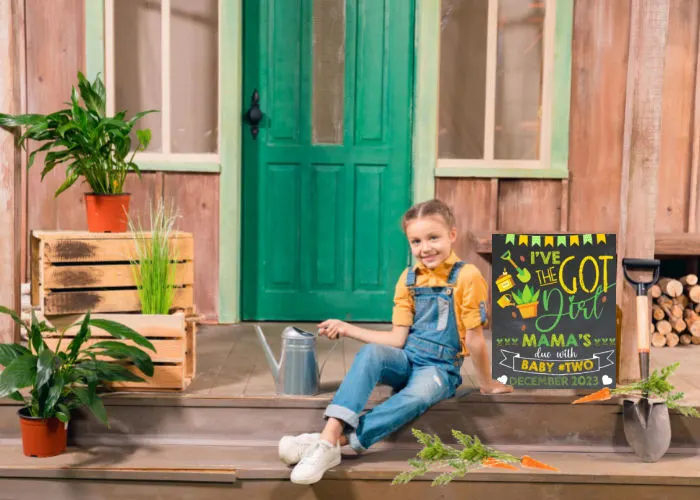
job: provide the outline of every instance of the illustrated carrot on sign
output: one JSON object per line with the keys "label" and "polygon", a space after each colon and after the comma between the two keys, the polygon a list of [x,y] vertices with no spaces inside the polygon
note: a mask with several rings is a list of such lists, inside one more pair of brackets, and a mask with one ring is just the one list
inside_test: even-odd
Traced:
{"label": "illustrated carrot on sign", "polygon": [[534,468],[559,472],[559,469],[545,464],[526,455],[521,458],[521,466],[529,468]]}
{"label": "illustrated carrot on sign", "polygon": [[600,390],[590,394],[582,397],[573,401],[572,404],[576,404],[594,401],[600,401],[609,400],[612,396],[610,389],[606,387]]}

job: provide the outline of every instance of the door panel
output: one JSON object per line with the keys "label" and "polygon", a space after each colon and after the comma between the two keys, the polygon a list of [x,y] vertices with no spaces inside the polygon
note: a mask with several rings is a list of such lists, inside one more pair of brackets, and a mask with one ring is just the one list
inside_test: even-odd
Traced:
{"label": "door panel", "polygon": [[265,117],[255,140],[248,125],[243,128],[244,163],[243,184],[243,319],[318,321],[332,316],[355,321],[389,321],[395,280],[408,262],[408,251],[398,220],[410,203],[410,161],[413,25],[413,1],[404,0],[252,0],[244,2],[244,97],[247,102],[257,89]]}

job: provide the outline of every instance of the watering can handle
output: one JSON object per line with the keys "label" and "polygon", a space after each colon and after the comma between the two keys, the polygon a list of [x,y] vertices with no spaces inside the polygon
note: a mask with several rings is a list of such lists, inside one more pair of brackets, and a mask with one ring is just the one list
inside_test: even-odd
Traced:
{"label": "watering can handle", "polygon": [[321,375],[321,374],[325,365],[330,358],[333,351],[344,339],[340,338],[338,340],[340,341],[335,343],[328,352],[324,360],[319,369],[319,380]]}

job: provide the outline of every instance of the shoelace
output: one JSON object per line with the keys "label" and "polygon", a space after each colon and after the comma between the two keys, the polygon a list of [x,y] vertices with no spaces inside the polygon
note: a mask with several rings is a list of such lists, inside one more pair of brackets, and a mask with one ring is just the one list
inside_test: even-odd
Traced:
{"label": "shoelace", "polygon": [[301,462],[305,465],[310,465],[314,466],[318,463],[323,453],[322,446],[320,442],[318,442],[313,445],[313,450],[304,457]]}

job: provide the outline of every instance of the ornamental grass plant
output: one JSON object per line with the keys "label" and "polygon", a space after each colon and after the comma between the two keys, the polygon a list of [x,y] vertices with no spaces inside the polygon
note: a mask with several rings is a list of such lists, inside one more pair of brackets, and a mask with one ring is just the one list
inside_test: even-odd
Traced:
{"label": "ornamental grass plant", "polygon": [[155,209],[151,205],[149,213],[150,230],[145,230],[140,219],[129,219],[129,229],[134,234],[135,248],[135,255],[131,260],[132,269],[137,286],[143,314],[168,314],[172,306],[175,292],[174,282],[177,263],[176,251],[170,240],[175,231],[175,224],[177,215],[173,205],[167,208],[163,201],[159,200]]}

